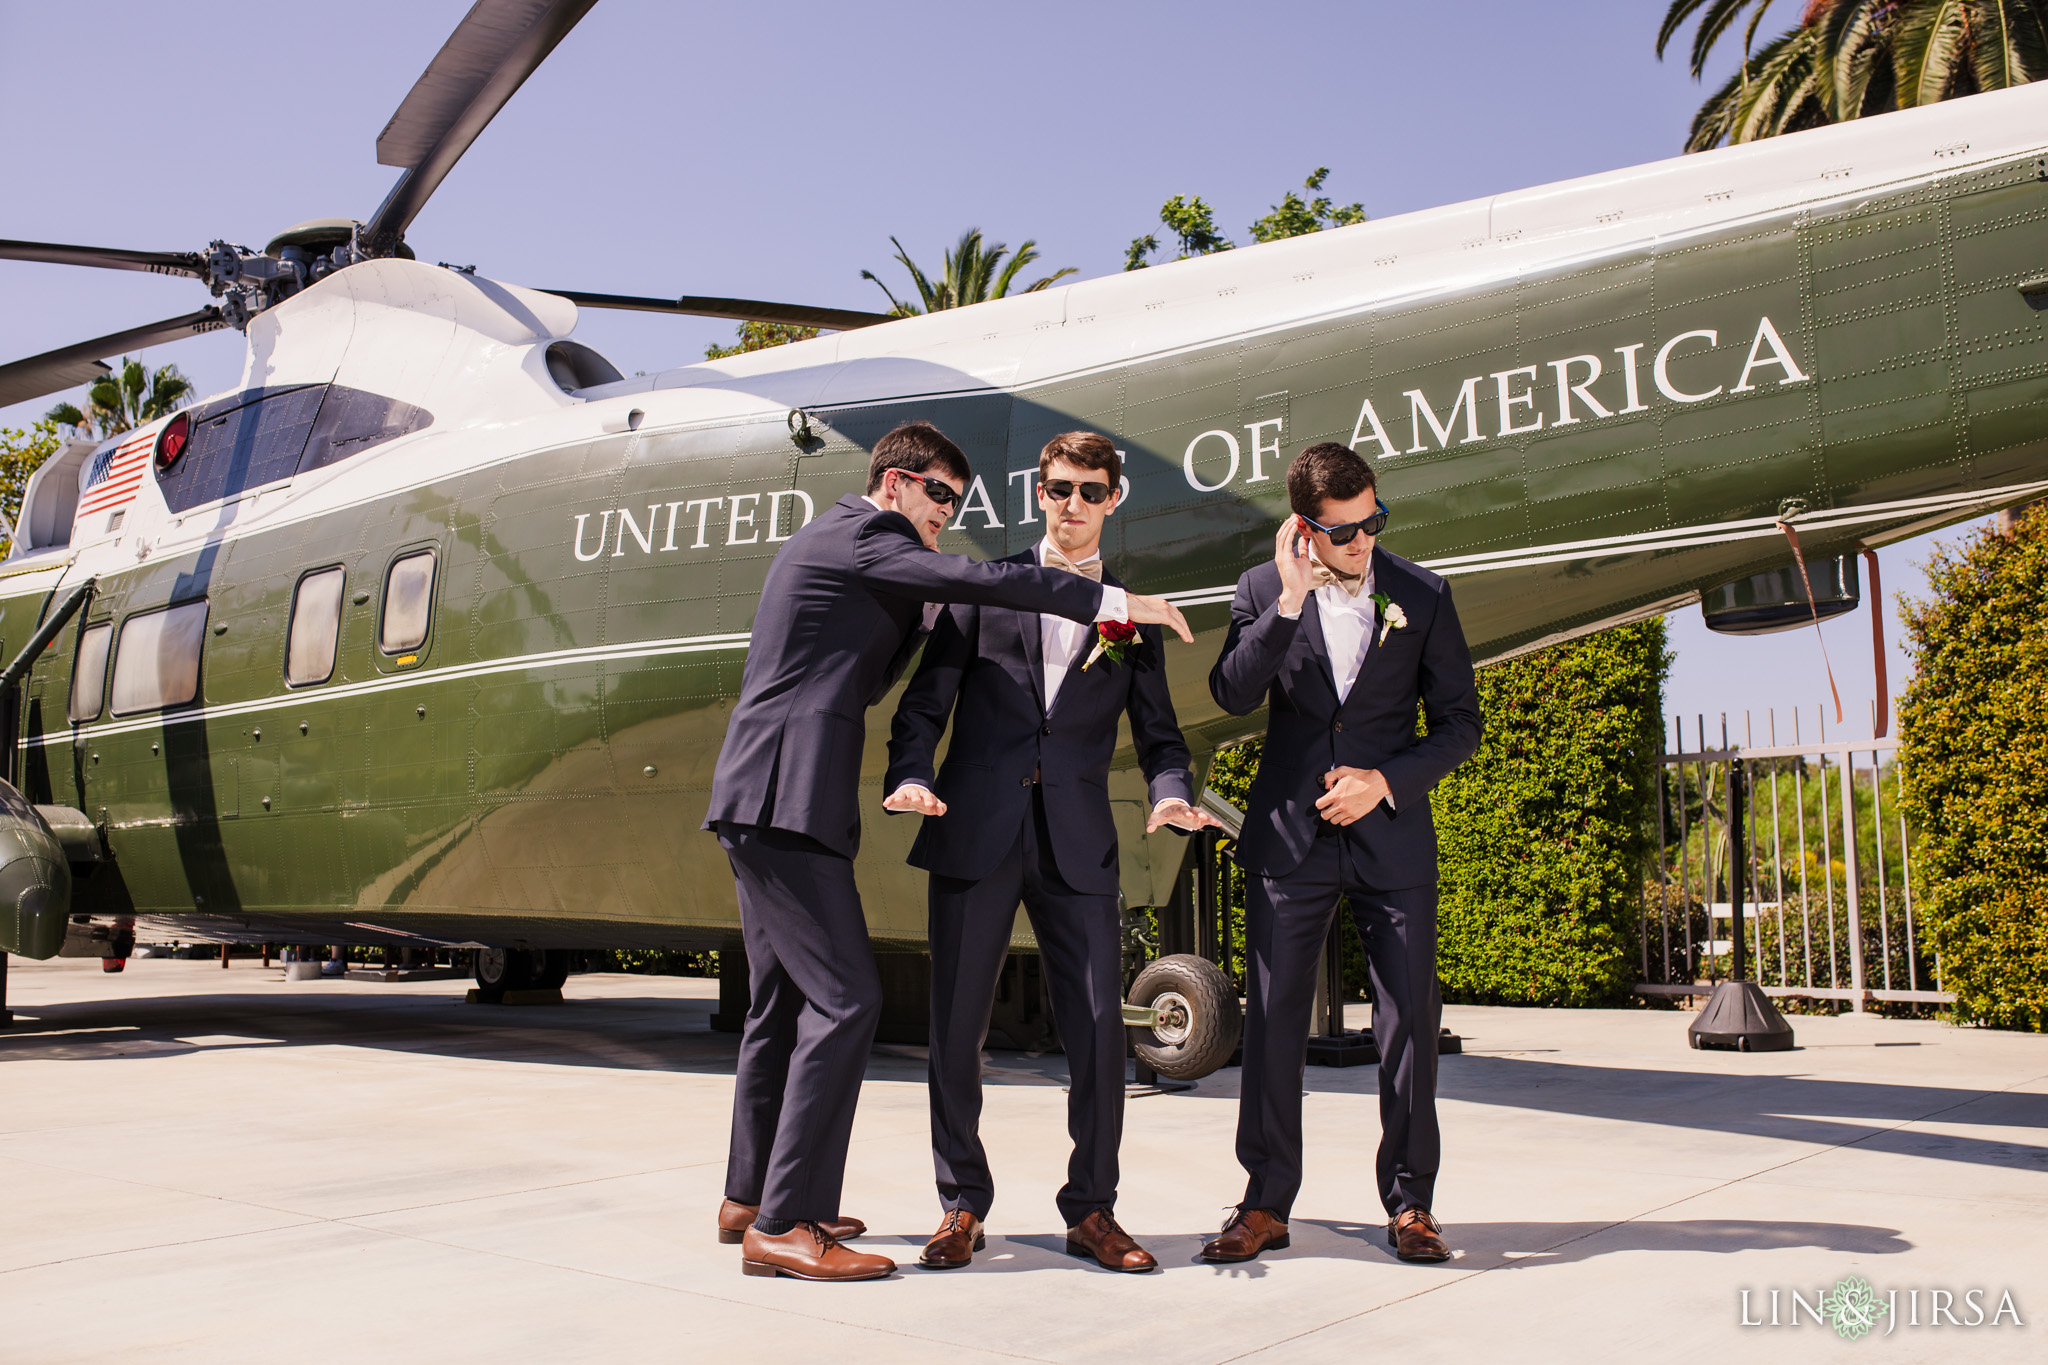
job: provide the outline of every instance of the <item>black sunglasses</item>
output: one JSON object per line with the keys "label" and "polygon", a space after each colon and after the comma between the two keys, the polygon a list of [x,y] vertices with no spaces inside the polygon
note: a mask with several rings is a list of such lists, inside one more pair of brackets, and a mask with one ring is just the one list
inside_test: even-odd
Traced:
{"label": "black sunglasses", "polygon": [[1378,510],[1375,515],[1365,520],[1333,526],[1325,526],[1311,518],[1303,518],[1310,526],[1326,535],[1333,546],[1340,546],[1350,543],[1360,532],[1370,536],[1376,536],[1381,533],[1387,524],[1390,516],[1389,510],[1376,494],[1375,501]]}
{"label": "black sunglasses", "polygon": [[914,473],[909,471],[897,470],[906,479],[916,479],[922,482],[924,493],[936,504],[942,507],[951,507],[958,504],[960,493],[939,479]]}
{"label": "black sunglasses", "polygon": [[1108,484],[1097,481],[1077,482],[1065,479],[1042,481],[1040,487],[1051,500],[1064,503],[1078,489],[1084,501],[1091,505],[1099,505],[1108,500],[1114,490]]}

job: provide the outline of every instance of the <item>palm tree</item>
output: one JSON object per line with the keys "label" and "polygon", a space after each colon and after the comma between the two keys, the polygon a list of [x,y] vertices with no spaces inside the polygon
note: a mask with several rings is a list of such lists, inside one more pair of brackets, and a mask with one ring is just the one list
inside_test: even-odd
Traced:
{"label": "palm tree", "polygon": [[151,375],[138,360],[125,357],[119,369],[92,382],[87,391],[88,411],[81,411],[74,403],[59,403],[44,416],[47,421],[74,427],[88,436],[106,437],[146,424],[179,409],[191,397],[192,385],[173,364],[162,366]]}
{"label": "palm tree", "polygon": [[1685,150],[1695,151],[2025,83],[2048,74],[2048,0],[1807,0],[1795,27],[1758,49],[1754,40],[1773,0],[1671,0],[1656,43],[1659,58],[1687,21],[1698,16],[1689,65],[1695,80],[1701,77],[1715,43],[1748,11],[1743,61],[1736,74],[1702,106],[1690,130]]}
{"label": "palm tree", "polygon": [[[1008,248],[1003,243],[984,244],[980,228],[970,228],[963,233],[955,248],[944,255],[944,271],[936,282],[917,266],[894,236],[889,239],[897,249],[896,259],[907,269],[922,304],[899,300],[872,271],[862,270],[861,277],[876,283],[889,299],[893,315],[908,316],[965,306],[1008,296],[1017,276],[1025,266],[1040,258],[1034,241],[1026,240],[1005,265]],[[1025,286],[1019,293],[1038,292],[1078,270],[1069,266]]]}

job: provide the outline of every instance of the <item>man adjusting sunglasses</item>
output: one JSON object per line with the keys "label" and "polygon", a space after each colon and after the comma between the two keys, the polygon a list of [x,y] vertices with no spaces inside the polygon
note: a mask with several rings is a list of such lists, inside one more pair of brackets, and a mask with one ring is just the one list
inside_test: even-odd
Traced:
{"label": "man adjusting sunglasses", "polygon": [[1383,531],[1390,517],[1389,508],[1375,495],[1375,514],[1363,520],[1348,522],[1333,526],[1326,526],[1303,514],[1300,519],[1310,527],[1325,535],[1332,546],[1347,546],[1358,536],[1376,537]]}

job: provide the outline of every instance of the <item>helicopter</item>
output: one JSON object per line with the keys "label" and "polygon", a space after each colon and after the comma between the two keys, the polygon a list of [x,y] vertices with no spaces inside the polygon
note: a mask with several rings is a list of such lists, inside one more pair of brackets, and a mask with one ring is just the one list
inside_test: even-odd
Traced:
{"label": "helicopter", "polygon": [[[595,0],[478,0],[377,139],[399,180],[369,217],[301,223],[254,252],[222,241],[179,254],[0,240],[0,258],[174,274],[204,284],[214,301],[195,312],[0,367],[0,405],[102,374],[104,356],[204,329],[239,328],[247,353],[235,388],[126,433],[66,444],[32,476],[0,582],[0,779],[0,950],[114,957],[139,934],[204,942],[469,946],[486,988],[545,983],[574,948],[732,948],[738,912],[717,843],[697,833],[765,571],[781,541],[863,480],[873,442],[904,420],[932,420],[965,450],[975,470],[949,529],[959,547],[1001,556],[1036,540],[1036,452],[1058,431],[1101,430],[1124,452],[1125,497],[1102,548],[1120,578],[1181,605],[1198,639],[1165,649],[1174,700],[1198,764],[1262,723],[1221,713],[1205,686],[1238,575],[1270,554],[1290,451],[1334,439],[1368,456],[1393,514],[1386,545],[1450,580],[1481,665],[1696,603],[1731,632],[1792,627],[1857,604],[1854,554],[2048,493],[2048,89],[2021,87],[905,319],[743,299],[629,297],[530,287],[413,259],[404,230],[459,157]],[[631,378],[572,334],[584,306],[817,325],[815,339]],[[877,949],[914,952],[924,944],[924,887],[904,862],[913,823],[882,818],[888,703],[869,716],[860,876]],[[1112,779],[1127,906],[1166,906],[1183,880],[1187,841],[1143,834],[1143,782],[1127,744]],[[1792,574],[1785,527],[1796,527],[1813,582]]]}

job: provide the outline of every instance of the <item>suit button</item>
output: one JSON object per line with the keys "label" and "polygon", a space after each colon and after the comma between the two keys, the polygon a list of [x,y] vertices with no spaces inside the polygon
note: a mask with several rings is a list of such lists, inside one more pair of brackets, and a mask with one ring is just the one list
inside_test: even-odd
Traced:
{"label": "suit button", "polygon": [[1052,728],[1049,724],[1042,726],[1042,734],[1049,735],[1052,733]]}
{"label": "suit button", "polygon": [[1028,776],[1020,779],[1020,785],[1029,787],[1032,783],[1032,779]]}
{"label": "suit button", "polygon": [[1342,722],[1340,721],[1334,723],[1333,729],[1338,732],[1342,732],[1344,728]]}

